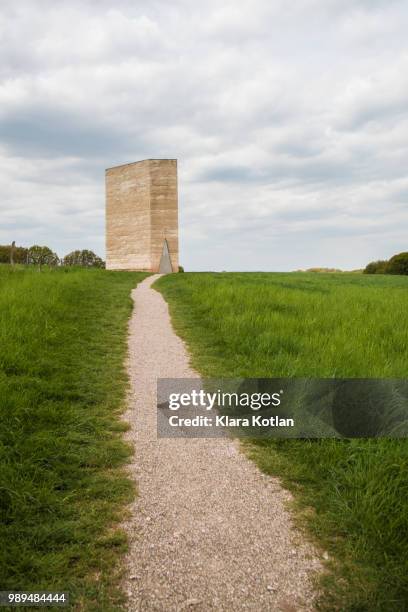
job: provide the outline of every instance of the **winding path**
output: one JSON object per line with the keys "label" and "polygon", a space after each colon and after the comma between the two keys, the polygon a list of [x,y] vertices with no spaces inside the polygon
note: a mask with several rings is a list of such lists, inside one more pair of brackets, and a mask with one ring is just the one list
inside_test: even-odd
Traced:
{"label": "winding path", "polygon": [[160,293],[150,288],[157,275],[143,281],[132,293],[135,307],[130,323],[129,350],[129,369],[132,389],[126,418],[133,426],[129,435],[135,446],[134,462],[130,468],[138,486],[139,495],[131,509],[131,518],[126,524],[131,543],[127,561],[128,570],[124,585],[129,597],[129,610],[170,612],[183,610],[206,611],[275,610],[285,612],[313,609],[312,574],[321,568],[317,554],[294,527],[286,507],[291,495],[281,487],[278,481],[265,475],[239,451],[238,443],[225,439],[156,439],[156,378],[161,377],[198,377],[189,365],[189,357],[184,344],[172,329],[167,305]]}

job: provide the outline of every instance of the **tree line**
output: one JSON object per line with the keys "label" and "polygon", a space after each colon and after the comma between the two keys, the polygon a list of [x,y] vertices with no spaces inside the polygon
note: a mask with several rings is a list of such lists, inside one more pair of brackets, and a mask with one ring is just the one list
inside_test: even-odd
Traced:
{"label": "tree line", "polygon": [[364,270],[364,274],[385,274],[404,275],[408,275],[408,252],[403,252],[393,256],[388,260],[380,260],[374,261],[369,263]]}
{"label": "tree line", "polygon": [[104,268],[106,263],[97,255],[93,251],[85,249],[73,251],[61,258],[47,246],[34,245],[28,248],[16,246],[14,242],[10,245],[0,245],[0,263],[35,265],[41,268],[41,266],[74,266]]}

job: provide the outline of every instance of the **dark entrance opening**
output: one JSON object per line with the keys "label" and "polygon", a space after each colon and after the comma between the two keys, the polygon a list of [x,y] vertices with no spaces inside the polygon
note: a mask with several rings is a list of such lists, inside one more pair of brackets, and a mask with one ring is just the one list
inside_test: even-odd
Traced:
{"label": "dark entrance opening", "polygon": [[167,241],[168,240],[164,239],[162,252],[160,262],[159,269],[159,273],[162,274],[166,274],[171,273],[173,272],[171,260]]}

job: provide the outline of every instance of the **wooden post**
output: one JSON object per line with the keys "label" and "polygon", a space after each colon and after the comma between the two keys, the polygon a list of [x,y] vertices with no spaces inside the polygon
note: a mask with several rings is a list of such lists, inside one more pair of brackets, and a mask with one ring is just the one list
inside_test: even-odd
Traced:
{"label": "wooden post", "polygon": [[11,245],[10,252],[10,264],[13,265],[14,265],[14,255],[15,245],[15,241],[13,241]]}

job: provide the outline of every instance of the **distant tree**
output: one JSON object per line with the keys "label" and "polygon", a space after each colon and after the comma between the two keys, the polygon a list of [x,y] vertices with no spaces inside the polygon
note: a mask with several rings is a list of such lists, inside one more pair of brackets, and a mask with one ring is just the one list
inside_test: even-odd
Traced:
{"label": "distant tree", "polygon": [[28,250],[27,263],[35,265],[39,265],[38,266],[40,270],[43,265],[54,266],[58,265],[60,261],[57,254],[52,251],[49,247],[45,246],[33,245]]}
{"label": "distant tree", "polygon": [[408,275],[408,252],[403,252],[393,256],[389,261],[386,268],[386,273],[389,274],[404,275]]}
{"label": "distant tree", "polygon": [[[14,247],[14,251],[13,258],[15,263],[23,264],[26,263],[28,249],[21,247]],[[0,263],[11,263],[11,245],[0,245]]]}
{"label": "distant tree", "polygon": [[364,270],[365,275],[366,274],[385,274],[388,263],[388,261],[384,260],[377,260],[379,261],[374,261],[369,263]]}
{"label": "distant tree", "polygon": [[64,266],[72,266],[91,267],[104,268],[105,264],[103,260],[92,251],[88,250],[76,250],[64,256],[63,263]]}
{"label": "distant tree", "polygon": [[310,268],[306,270],[306,272],[321,273],[342,273],[343,271],[344,270],[333,268],[319,268],[315,267],[317,268]]}

